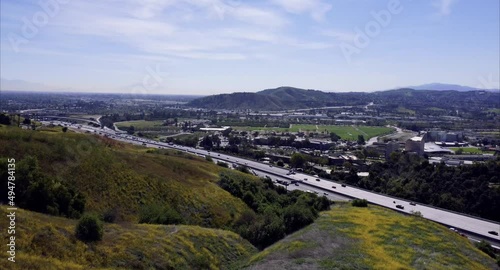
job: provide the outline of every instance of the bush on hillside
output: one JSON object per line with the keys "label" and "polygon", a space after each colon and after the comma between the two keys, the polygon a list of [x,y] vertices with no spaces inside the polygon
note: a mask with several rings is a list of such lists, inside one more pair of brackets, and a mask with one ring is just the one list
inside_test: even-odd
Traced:
{"label": "bush on hillside", "polygon": [[107,223],[114,223],[117,218],[119,212],[117,208],[113,208],[111,209],[107,209],[103,214],[103,221]]}
{"label": "bush on hillside", "polygon": [[[68,185],[67,182],[60,179],[46,176],[40,167],[37,157],[33,156],[27,156],[17,162],[15,178],[16,180],[15,193],[16,204],[23,208],[34,211],[48,214],[64,216],[70,218],[79,218],[84,211],[86,200],[85,196]],[[7,183],[9,175],[7,170],[0,170],[0,203],[8,203]],[[7,168],[7,159],[0,158],[0,168]]]}
{"label": "bush on hillside", "polygon": [[156,204],[152,204],[144,206],[140,209],[139,218],[139,223],[158,224],[162,224],[166,225],[171,224],[182,224],[183,220],[182,216],[173,208],[167,205],[163,206]]}
{"label": "bush on hillside", "polygon": [[103,226],[100,220],[95,215],[89,214],[85,214],[79,221],[76,227],[75,236],[82,241],[86,242],[101,241],[103,234]]}
{"label": "bush on hillside", "polygon": [[231,171],[227,171],[220,174],[219,186],[244,202],[255,212],[245,212],[241,216],[235,223],[232,229],[258,248],[262,249],[270,245],[283,238],[286,234],[291,233],[302,228],[311,223],[318,217],[318,211],[329,210],[331,202],[325,197],[320,197],[300,191],[287,192],[285,188],[274,185],[270,178],[255,179],[247,175]]}
{"label": "bush on hillside", "polygon": [[312,211],[308,208],[296,205],[285,208],[283,216],[284,222],[287,227],[287,233],[291,233],[304,227],[314,222],[314,220],[316,217]]}
{"label": "bush on hillside", "polygon": [[351,204],[353,205],[351,206],[358,207],[367,207],[368,205],[368,201],[365,199],[354,199]]}
{"label": "bush on hillside", "polygon": [[493,248],[489,242],[482,240],[481,242],[475,243],[475,245],[478,249],[482,251],[488,255],[493,258],[496,258],[495,252]]}
{"label": "bush on hillside", "polygon": [[224,162],[219,161],[218,160],[217,165],[225,168],[229,168],[228,164]]}

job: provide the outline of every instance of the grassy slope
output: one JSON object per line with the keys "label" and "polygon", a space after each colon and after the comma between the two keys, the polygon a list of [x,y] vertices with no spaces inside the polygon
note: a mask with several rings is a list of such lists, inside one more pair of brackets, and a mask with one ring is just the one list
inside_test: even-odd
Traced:
{"label": "grassy slope", "polygon": [[372,206],[368,208],[357,208],[346,205],[338,205],[331,210],[323,213],[315,223],[277,243],[252,257],[243,265],[250,269],[495,269],[495,263],[492,259],[478,250],[466,239],[442,226],[420,218],[400,214],[383,208]]}
{"label": "grassy slope", "polygon": [[[74,236],[75,220],[50,216],[23,210],[18,210],[16,224],[16,263],[9,262],[4,254],[0,263],[0,269],[87,269],[91,268],[180,269],[215,269],[226,268],[234,261],[254,254],[256,250],[252,245],[238,235],[228,231],[191,226],[138,225],[132,224],[121,225],[115,224],[105,224],[104,236],[102,241],[94,244],[87,244],[77,240]],[[7,219],[3,217],[0,221],[0,228],[8,227]],[[4,217],[8,214],[5,206],[0,206],[0,215]],[[7,244],[6,230],[1,231],[2,239]]]}
{"label": "grassy slope", "polygon": [[37,156],[42,170],[49,175],[60,178],[71,183],[87,197],[86,209],[100,213],[113,209],[118,212],[118,221],[137,221],[140,204],[168,203],[179,211],[188,223],[209,227],[223,228],[239,217],[244,210],[249,209],[243,202],[222,189],[215,183],[222,168],[202,159],[178,152],[162,150],[158,153],[147,153],[146,148],[129,146],[95,136],[78,134],[55,132],[61,129],[56,128],[41,132],[25,131],[12,128],[0,128],[0,157],[14,157],[18,161],[28,154]]}

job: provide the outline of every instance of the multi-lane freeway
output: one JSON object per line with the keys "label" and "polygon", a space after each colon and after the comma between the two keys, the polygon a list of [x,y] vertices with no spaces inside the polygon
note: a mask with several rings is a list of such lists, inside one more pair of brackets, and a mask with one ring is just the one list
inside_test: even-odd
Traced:
{"label": "multi-lane freeway", "polygon": [[[52,121],[55,125],[60,124],[72,129],[96,134],[114,139],[119,141],[156,148],[169,148],[187,152],[200,156],[210,156],[214,159],[219,160],[236,165],[244,165],[251,169],[254,173],[260,176],[268,176],[274,181],[279,180],[287,184],[287,189],[291,190],[296,189],[317,193],[319,195],[327,196],[333,200],[346,200],[353,198],[366,199],[371,203],[392,209],[404,213],[411,214],[418,211],[425,218],[459,230],[473,239],[485,239],[493,243],[497,249],[500,245],[500,236],[489,233],[492,232],[500,233],[500,223],[474,217],[408,201],[369,191],[298,172],[291,174],[289,170],[255,161],[200,149],[182,146],[169,143],[164,143],[119,133],[107,128],[102,129],[88,126],[63,122]],[[296,180],[298,185],[289,183]],[[49,122],[41,122],[45,124],[49,124]]]}

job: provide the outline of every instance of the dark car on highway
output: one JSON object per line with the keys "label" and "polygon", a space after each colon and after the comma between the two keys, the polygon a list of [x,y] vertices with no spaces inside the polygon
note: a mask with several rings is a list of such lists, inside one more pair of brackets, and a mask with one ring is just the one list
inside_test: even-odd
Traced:
{"label": "dark car on highway", "polygon": [[494,235],[498,236],[499,235],[498,232],[494,231],[488,231],[488,233]]}
{"label": "dark car on highway", "polygon": [[404,206],[400,205],[396,205],[396,208],[400,209],[404,209]]}

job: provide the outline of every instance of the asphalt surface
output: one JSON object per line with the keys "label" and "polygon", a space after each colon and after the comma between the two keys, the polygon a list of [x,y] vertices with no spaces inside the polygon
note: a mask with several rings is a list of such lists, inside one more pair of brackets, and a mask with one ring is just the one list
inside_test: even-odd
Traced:
{"label": "asphalt surface", "polygon": [[[102,129],[93,127],[56,121],[41,121],[46,124],[48,123],[61,124],[77,131],[89,132],[114,139],[120,141],[148,147],[176,149],[204,157],[208,155],[215,159],[223,161],[229,164],[244,165],[251,169],[256,174],[263,177],[268,176],[274,181],[278,180],[290,182],[293,181],[298,181],[298,187],[294,184],[289,184],[286,189],[291,190],[298,189],[300,190],[314,192],[321,196],[326,196],[332,200],[348,200],[352,198],[366,199],[371,203],[409,214],[417,211],[421,213],[424,218],[434,221],[455,229],[469,236],[474,240],[483,239],[490,241],[496,248],[500,248],[500,236],[490,234],[489,231],[494,231],[500,234],[500,223],[498,223],[425,205],[417,204],[411,205],[409,201],[376,193],[324,179],[301,173],[287,175],[289,170],[258,162],[228,155],[204,150],[172,144],[158,142],[124,134],[118,134],[113,130],[106,128]],[[404,208],[396,208],[397,204]]]}

